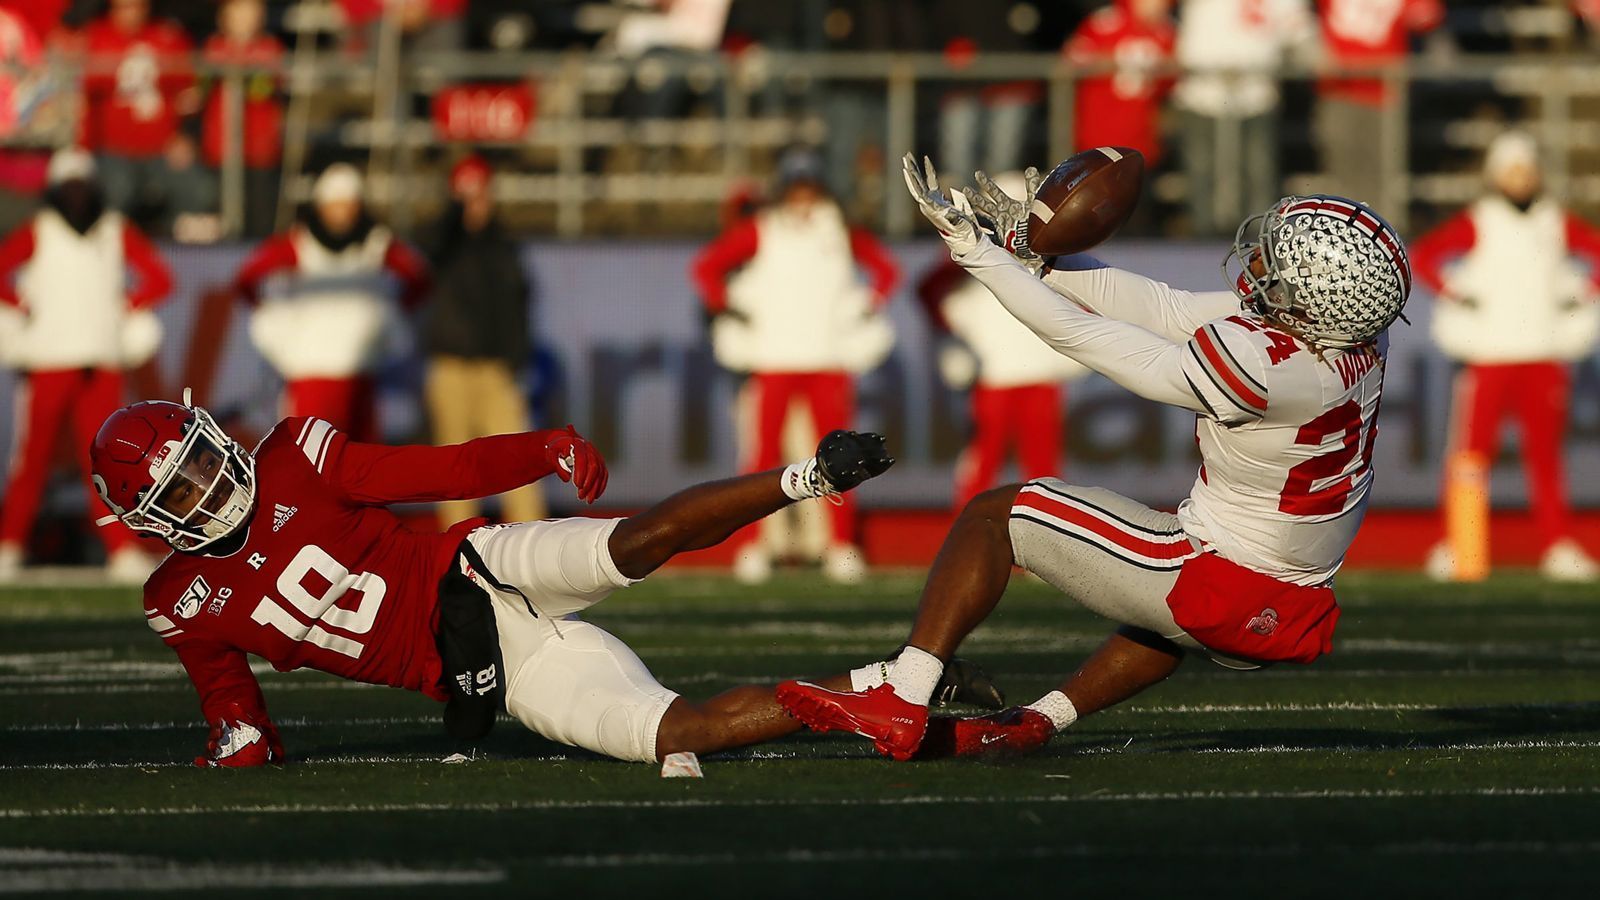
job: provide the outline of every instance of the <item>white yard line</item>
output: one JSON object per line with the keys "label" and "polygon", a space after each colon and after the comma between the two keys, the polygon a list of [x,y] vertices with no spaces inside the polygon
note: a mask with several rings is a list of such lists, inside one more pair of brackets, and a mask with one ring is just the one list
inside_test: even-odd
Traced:
{"label": "white yard line", "polygon": [[[1128,855],[1127,846],[1078,844],[1015,848],[951,849],[849,849],[841,850],[793,849],[773,852],[677,854],[665,853],[568,855],[528,860],[539,865],[561,868],[677,867],[702,866],[807,864],[1002,861],[1050,860]],[[1187,845],[1171,849],[1178,855],[1215,859],[1293,856],[1341,851],[1399,856],[1474,855],[1485,853],[1587,855],[1600,850],[1600,842],[1453,842],[1433,841],[1364,845],[1320,845],[1314,848],[1295,843],[1267,844]]]}
{"label": "white yard line", "polygon": [[1380,800],[1472,798],[1587,797],[1600,795],[1600,788],[1532,787],[1488,787],[1438,790],[1408,789],[1376,790],[1344,789],[1296,791],[1250,791],[1092,792],[1076,794],[949,796],[923,795],[877,798],[759,799],[601,800],[542,800],[481,803],[291,804],[225,804],[216,806],[0,808],[0,819],[64,818],[161,817],[213,814],[222,815],[379,814],[449,812],[480,813],[614,809],[626,810],[734,808],[953,806],[1194,801]]}
{"label": "white yard line", "polygon": [[80,865],[0,870],[0,894],[98,891],[145,892],[211,889],[229,890],[275,888],[310,889],[481,885],[503,882],[507,876],[503,868],[411,868],[370,864],[351,866],[235,865],[151,860],[144,864]]}

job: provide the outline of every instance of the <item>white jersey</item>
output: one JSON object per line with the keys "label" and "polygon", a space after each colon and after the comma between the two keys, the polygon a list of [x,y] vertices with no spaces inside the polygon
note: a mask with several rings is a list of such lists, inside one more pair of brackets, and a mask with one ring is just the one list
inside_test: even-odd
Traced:
{"label": "white jersey", "polygon": [[1295,584],[1322,585],[1337,571],[1362,519],[1372,485],[1371,455],[1382,384],[1385,340],[1351,351],[1327,350],[1320,359],[1306,345],[1242,308],[1232,292],[1188,292],[1098,264],[1049,270],[1041,281],[987,240],[958,262],[986,284],[1007,309],[1053,347],[1140,395],[1195,411],[1202,465],[1191,495],[1178,508],[1183,530],[1234,563]]}
{"label": "white jersey", "polygon": [[1321,360],[1295,339],[1254,315],[1242,313],[1201,325],[1186,344],[1185,373],[1196,395],[1212,409],[1197,417],[1196,434],[1203,462],[1190,496],[1177,510],[1184,532],[1217,550],[1224,558],[1292,583],[1321,585],[1338,569],[1362,521],[1373,479],[1370,462],[1381,391],[1387,340],[1352,351],[1327,350]]}

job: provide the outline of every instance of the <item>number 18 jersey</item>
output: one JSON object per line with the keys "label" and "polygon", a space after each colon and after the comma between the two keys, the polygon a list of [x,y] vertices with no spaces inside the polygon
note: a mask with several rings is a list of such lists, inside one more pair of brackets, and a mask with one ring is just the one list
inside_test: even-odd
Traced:
{"label": "number 18 jersey", "polygon": [[265,707],[246,654],[260,656],[280,672],[305,667],[359,681],[416,690],[441,701],[447,696],[438,683],[442,666],[435,644],[438,586],[472,521],[440,534],[410,531],[384,504],[483,496],[531,482],[544,474],[543,433],[496,436],[449,447],[389,447],[352,442],[323,420],[292,417],[281,422],[255,450],[257,496],[255,509],[238,549],[224,555],[172,553],[145,584],[145,613],[148,623],[177,653],[200,694],[202,708],[210,722],[235,701],[248,712],[265,715]]}
{"label": "number 18 jersey", "polygon": [[1364,516],[1373,479],[1371,463],[1388,338],[1355,350],[1326,350],[1320,358],[1304,345],[1256,315],[1245,313],[1207,323],[1196,330],[1186,349],[1183,374],[1210,414],[1197,417],[1196,436],[1203,462],[1189,498],[1180,505],[1178,515],[1186,533],[1213,547],[1225,558],[1291,583],[1313,585],[1325,583],[1338,570]]}

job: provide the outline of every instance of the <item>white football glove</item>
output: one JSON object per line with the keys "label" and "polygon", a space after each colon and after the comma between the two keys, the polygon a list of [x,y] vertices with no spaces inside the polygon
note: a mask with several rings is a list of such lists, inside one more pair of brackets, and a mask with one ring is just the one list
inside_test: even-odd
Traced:
{"label": "white football glove", "polygon": [[904,176],[908,190],[918,205],[920,211],[938,230],[951,252],[953,258],[965,256],[976,250],[984,239],[966,196],[959,191],[953,191],[948,199],[939,191],[937,175],[932,160],[924,156],[922,172],[910,152],[903,159]]}
{"label": "white football glove", "polygon": [[966,189],[965,193],[977,215],[991,224],[994,240],[1036,274],[1043,267],[1045,260],[1030,249],[1029,242],[1029,218],[1033,202],[1043,180],[1037,168],[1030,167],[1024,171],[1025,196],[1019,199],[1011,197],[982,170],[975,172],[976,188]]}

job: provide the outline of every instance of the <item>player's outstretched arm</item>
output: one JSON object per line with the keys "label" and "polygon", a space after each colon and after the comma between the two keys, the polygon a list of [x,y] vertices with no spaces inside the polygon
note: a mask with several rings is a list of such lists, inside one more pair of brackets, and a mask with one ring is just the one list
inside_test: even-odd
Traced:
{"label": "player's outstretched arm", "polygon": [[602,495],[609,479],[605,463],[599,451],[570,425],[563,429],[492,436],[441,447],[418,445],[386,446],[352,441],[321,419],[289,419],[279,425],[329,483],[357,503],[372,505],[478,498],[503,493],[553,474],[575,485],[579,499],[591,503]]}
{"label": "player's outstretched arm", "polygon": [[1037,169],[1030,167],[1025,174],[1025,197],[1012,198],[983,171],[975,172],[976,186],[962,191],[975,210],[993,225],[993,239],[1031,272],[1039,272],[1044,282],[1061,295],[1096,314],[1135,324],[1172,341],[1184,341],[1203,323],[1238,312],[1240,301],[1229,291],[1197,293],[1173,289],[1169,285],[1123,270],[1112,268],[1086,254],[1040,259],[1029,247],[1028,225],[1034,200],[1042,181]]}
{"label": "player's outstretched arm", "polygon": [[1091,256],[1055,257],[1044,271],[1042,281],[1056,293],[1097,315],[1136,325],[1172,341],[1185,341],[1204,323],[1238,313],[1241,306],[1239,298],[1230,291],[1194,292],[1175,289],[1169,285],[1132,272],[1108,266]]}
{"label": "player's outstretched arm", "polygon": [[1102,374],[1139,396],[1204,414],[1210,411],[1189,384],[1183,369],[1186,347],[1136,325],[1087,312],[1053,292],[990,242],[956,261],[987,287],[1012,315],[1057,351]]}

